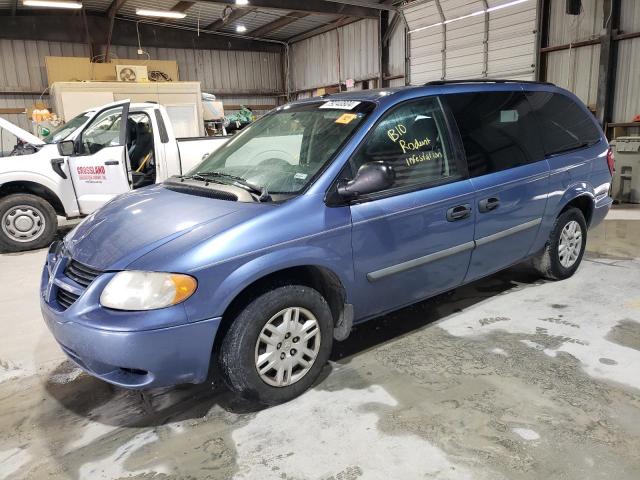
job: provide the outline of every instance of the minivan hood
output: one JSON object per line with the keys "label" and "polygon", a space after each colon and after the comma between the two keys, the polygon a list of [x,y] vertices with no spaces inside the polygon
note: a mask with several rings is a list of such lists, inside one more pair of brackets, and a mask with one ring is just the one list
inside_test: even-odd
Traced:
{"label": "minivan hood", "polygon": [[28,143],[34,146],[41,146],[46,143],[34,135],[26,131],[14,124],[0,117],[0,128],[6,130],[24,142]]}
{"label": "minivan hood", "polygon": [[256,204],[219,200],[172,191],[160,185],[156,185],[120,196],[89,216],[65,238],[65,246],[72,259],[99,270],[113,270],[124,269],[133,261],[160,246],[202,225],[207,224],[207,230],[213,235],[240,222],[247,217],[255,215]]}

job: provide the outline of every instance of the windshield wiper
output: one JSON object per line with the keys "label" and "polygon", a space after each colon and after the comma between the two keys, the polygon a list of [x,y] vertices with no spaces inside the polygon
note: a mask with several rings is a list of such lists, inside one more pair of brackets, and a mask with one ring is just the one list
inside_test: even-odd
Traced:
{"label": "windshield wiper", "polygon": [[231,180],[257,196],[259,201],[262,202],[272,200],[265,186],[257,186],[249,182],[242,177],[226,173],[213,171],[215,172],[197,172],[191,177],[207,180],[219,178],[226,178]]}

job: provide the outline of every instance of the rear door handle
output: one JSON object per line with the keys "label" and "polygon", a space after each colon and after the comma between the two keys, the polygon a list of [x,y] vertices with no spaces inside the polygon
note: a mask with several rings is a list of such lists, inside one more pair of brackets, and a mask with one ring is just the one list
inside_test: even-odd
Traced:
{"label": "rear door handle", "polygon": [[105,165],[109,166],[112,165],[119,165],[119,161],[115,161],[116,160],[112,161],[105,161]]}
{"label": "rear door handle", "polygon": [[488,212],[497,208],[500,203],[499,198],[495,197],[491,197],[479,201],[478,206],[479,212],[484,213]]}
{"label": "rear door handle", "polygon": [[451,208],[447,210],[447,214],[446,216],[448,221],[452,222],[453,221],[461,220],[467,218],[471,215],[471,205],[467,204],[463,204]]}

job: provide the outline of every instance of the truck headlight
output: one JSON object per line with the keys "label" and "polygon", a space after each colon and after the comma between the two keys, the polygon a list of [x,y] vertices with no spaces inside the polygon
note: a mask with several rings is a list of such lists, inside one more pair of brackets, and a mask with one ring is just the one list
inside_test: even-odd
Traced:
{"label": "truck headlight", "polygon": [[100,298],[101,306],[121,310],[149,310],[162,308],[178,304],[186,300],[196,291],[197,281],[189,275],[168,273],[139,271],[123,271],[118,273],[112,278],[103,291]]}

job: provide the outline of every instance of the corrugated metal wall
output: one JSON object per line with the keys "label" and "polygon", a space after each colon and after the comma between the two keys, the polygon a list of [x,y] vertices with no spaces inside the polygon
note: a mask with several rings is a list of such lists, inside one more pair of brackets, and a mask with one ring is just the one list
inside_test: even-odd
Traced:
{"label": "corrugated metal wall", "polygon": [[[147,48],[151,59],[177,61],[181,80],[201,81],[203,91],[224,94],[240,92],[247,93],[282,93],[283,87],[281,54],[277,53],[159,48]],[[70,43],[0,39],[0,92],[40,92],[47,87],[45,64],[44,60],[46,56],[85,56],[89,54],[86,45]],[[115,58],[140,58],[136,52],[136,47],[113,46],[111,51]]]}
{"label": "corrugated metal wall", "polygon": [[537,2],[533,0],[520,0],[516,2],[507,0],[419,0],[404,7],[403,11],[409,27],[410,79],[411,84],[420,84],[431,80],[494,77],[521,79],[532,79],[535,72],[537,18]]}
{"label": "corrugated metal wall", "polygon": [[426,0],[419,2],[411,3],[403,12],[408,24],[409,31],[407,48],[409,53],[409,81],[413,84],[419,84],[431,80],[438,80],[443,78],[444,54],[444,29],[440,26],[429,27],[443,21],[440,12],[435,2]]}
{"label": "corrugated metal wall", "polygon": [[[203,91],[213,93],[229,105],[276,105],[282,100],[278,95],[283,93],[282,59],[280,53],[157,48],[148,48],[149,57],[153,59],[177,61],[181,80],[200,81]],[[29,41],[0,38],[0,108],[28,108],[41,98],[48,105],[48,95],[41,96],[48,84],[46,75],[45,56],[89,56],[89,50],[85,44],[42,41]],[[136,47],[113,46],[111,50],[115,58],[139,58]],[[31,130],[30,122],[24,114],[5,114],[3,117],[27,130]],[[3,149],[14,140],[4,139]],[[264,110],[255,109],[256,114],[263,114]]]}
{"label": "corrugated metal wall", "polygon": [[292,91],[308,90],[337,84],[341,81],[352,78],[357,81],[379,77],[378,45],[378,24],[377,20],[368,19],[359,21],[319,35],[295,43],[290,47],[291,83]]}
{"label": "corrugated metal wall", "polygon": [[45,63],[45,56],[89,56],[89,50],[85,44],[41,41],[32,41],[0,39],[0,92],[42,92],[47,86]]}
{"label": "corrugated metal wall", "polygon": [[[640,38],[619,41],[613,116],[615,122],[630,122],[634,116],[640,114]],[[640,2],[636,0],[623,0],[621,7],[621,30],[626,33],[640,32]]]}
{"label": "corrugated metal wall", "polygon": [[[200,81],[202,90],[217,94],[232,93],[240,91],[254,93],[279,93],[283,91],[282,63],[280,54],[268,52],[229,51],[162,48],[145,48],[151,59],[166,60],[175,60],[178,64],[180,80],[191,81]],[[140,58],[137,54],[137,47],[113,46],[111,51],[118,58]]]}
{"label": "corrugated metal wall", "polygon": [[[595,107],[598,81],[598,69],[600,49],[600,45],[594,45],[547,53],[547,70],[546,79],[575,93],[585,104]],[[583,12],[579,15],[566,15],[565,10],[566,2],[556,0],[551,2],[549,25],[549,46],[561,45],[599,38],[603,23],[603,0],[582,0]]]}
{"label": "corrugated metal wall", "polygon": [[[401,18],[400,22],[390,38],[388,47],[389,51],[389,62],[387,74],[391,76],[401,75],[405,75],[405,53],[406,31],[406,26],[403,18]],[[390,86],[401,86],[405,84],[405,78],[398,78],[390,81]],[[392,21],[392,15],[388,20]]]}
{"label": "corrugated metal wall", "polygon": [[[573,92],[590,107],[595,107],[597,94],[600,45],[596,44],[547,53],[547,63],[546,80],[554,83]],[[591,40],[597,40],[600,36],[605,20],[610,16],[603,8],[603,0],[582,0],[582,10],[580,15],[566,15],[565,10],[565,0],[551,0],[548,46],[557,46]],[[635,115],[640,114],[640,38],[619,40],[613,112],[612,117],[613,122],[630,122]],[[620,33],[640,32],[640,0],[621,0]]]}

